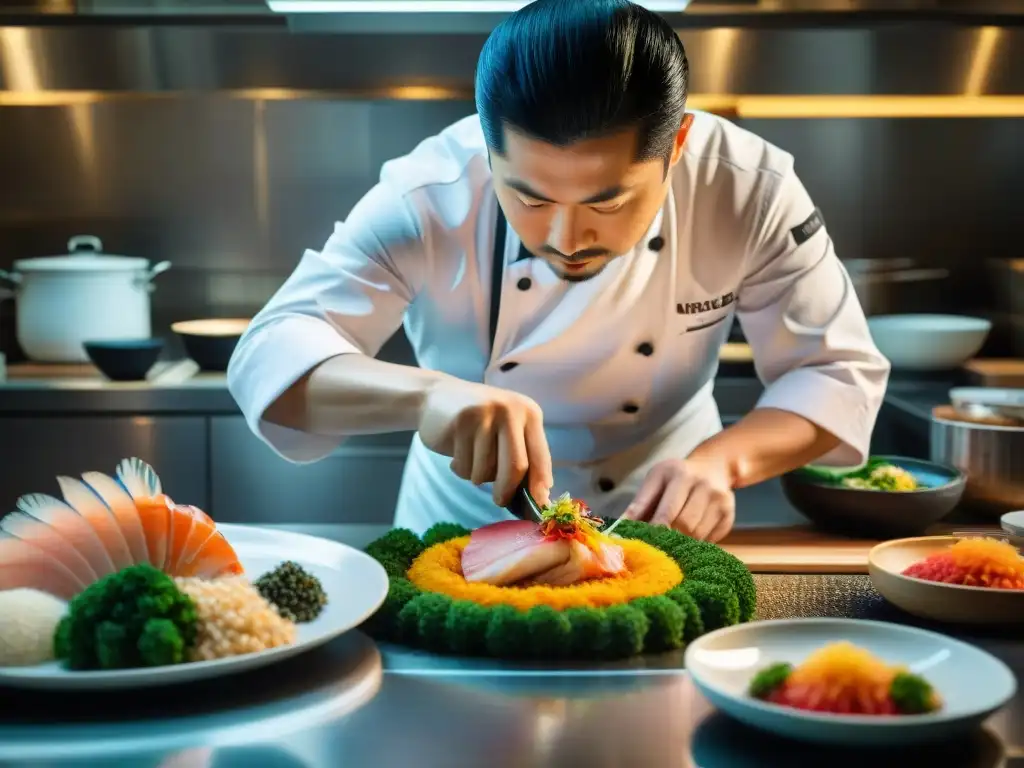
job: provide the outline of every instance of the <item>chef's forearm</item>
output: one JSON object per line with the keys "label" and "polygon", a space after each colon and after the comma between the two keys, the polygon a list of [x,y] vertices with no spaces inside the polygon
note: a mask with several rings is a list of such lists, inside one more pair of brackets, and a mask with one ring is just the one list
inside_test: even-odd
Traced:
{"label": "chef's forearm", "polygon": [[733,488],[741,488],[759,483],[810,463],[831,451],[840,444],[839,438],[807,419],[793,412],[770,408],[757,408],[739,421],[698,446],[687,459],[698,463],[707,462],[725,466]]}
{"label": "chef's forearm", "polygon": [[316,434],[338,436],[417,430],[423,405],[430,389],[444,374],[419,368],[380,361],[364,355],[352,353],[340,355],[326,360],[301,378],[267,409],[264,418],[271,423]]}

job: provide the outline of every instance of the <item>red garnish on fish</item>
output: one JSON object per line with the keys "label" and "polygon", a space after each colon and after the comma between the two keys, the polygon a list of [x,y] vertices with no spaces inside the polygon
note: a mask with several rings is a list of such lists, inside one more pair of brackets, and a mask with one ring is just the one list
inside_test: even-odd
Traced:
{"label": "red garnish on fish", "polygon": [[588,579],[616,575],[626,570],[622,549],[598,530],[604,521],[592,515],[586,504],[565,494],[543,510],[541,522],[519,521],[505,521],[486,526],[474,531],[462,555],[462,570],[466,580],[503,586],[526,583],[566,586]]}

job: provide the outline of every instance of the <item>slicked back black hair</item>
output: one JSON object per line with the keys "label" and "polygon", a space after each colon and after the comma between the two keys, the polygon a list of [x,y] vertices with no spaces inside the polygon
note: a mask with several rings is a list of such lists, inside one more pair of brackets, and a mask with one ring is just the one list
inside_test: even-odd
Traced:
{"label": "slicked back black hair", "polygon": [[638,162],[669,157],[684,114],[688,82],[688,63],[682,42],[664,18],[628,0],[536,0],[502,21],[489,36],[479,58],[476,76],[476,103],[489,149],[503,155],[505,126],[558,147],[632,128],[638,129]]}

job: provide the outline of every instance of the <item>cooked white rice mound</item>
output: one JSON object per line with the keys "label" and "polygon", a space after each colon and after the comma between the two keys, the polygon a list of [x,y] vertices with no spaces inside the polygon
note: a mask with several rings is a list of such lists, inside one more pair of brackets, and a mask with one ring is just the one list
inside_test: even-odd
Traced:
{"label": "cooked white rice mound", "polygon": [[0,592],[0,667],[29,666],[41,664],[54,659],[54,636],[56,628],[66,612],[67,604],[54,596],[34,589],[20,588]]}

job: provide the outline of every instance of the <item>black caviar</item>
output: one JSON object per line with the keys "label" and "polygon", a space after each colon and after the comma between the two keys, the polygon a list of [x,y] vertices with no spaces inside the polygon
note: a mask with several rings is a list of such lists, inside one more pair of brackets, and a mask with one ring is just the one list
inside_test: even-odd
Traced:
{"label": "black caviar", "polygon": [[275,606],[283,617],[295,622],[310,622],[317,618],[328,601],[320,580],[292,561],[285,561],[269,572],[259,577],[254,583],[255,588],[267,600]]}

